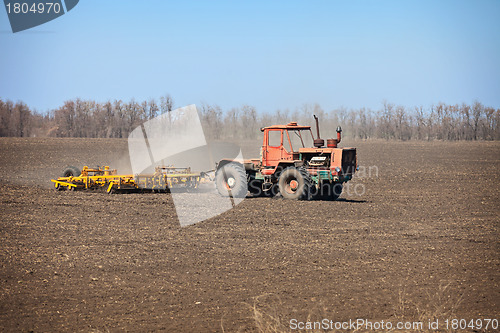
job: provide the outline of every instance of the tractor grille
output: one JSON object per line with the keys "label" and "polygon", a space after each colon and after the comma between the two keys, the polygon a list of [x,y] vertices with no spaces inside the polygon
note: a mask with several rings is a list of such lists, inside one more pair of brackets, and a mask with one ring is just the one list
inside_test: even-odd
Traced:
{"label": "tractor grille", "polygon": [[354,174],[356,167],[356,150],[354,149],[344,149],[342,153],[342,173],[345,175],[350,175]]}

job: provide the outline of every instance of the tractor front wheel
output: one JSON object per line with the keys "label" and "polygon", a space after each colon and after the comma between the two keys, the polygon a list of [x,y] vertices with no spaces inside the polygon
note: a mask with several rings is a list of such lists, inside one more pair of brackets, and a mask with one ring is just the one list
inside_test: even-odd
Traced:
{"label": "tractor front wheel", "polygon": [[218,191],[220,195],[224,196],[228,196],[240,198],[244,198],[246,195],[248,190],[246,173],[242,165],[237,163],[228,163],[217,170],[215,178],[216,186]]}
{"label": "tractor front wheel", "polygon": [[310,175],[304,167],[297,168],[293,167],[289,167],[282,172],[279,177],[278,184],[281,195],[286,199],[301,200],[309,200],[311,197],[312,179]]}

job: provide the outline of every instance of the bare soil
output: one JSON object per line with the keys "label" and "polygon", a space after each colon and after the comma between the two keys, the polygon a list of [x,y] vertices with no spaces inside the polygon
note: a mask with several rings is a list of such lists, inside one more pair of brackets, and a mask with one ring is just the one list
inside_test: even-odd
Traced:
{"label": "bare soil", "polygon": [[[0,138],[0,238],[0,331],[138,331],[213,332],[255,331],[271,317],[279,321],[278,327],[286,328],[292,318],[302,321],[326,318],[338,321],[360,318],[376,320],[418,320],[435,316],[444,319],[500,318],[500,255],[499,236],[500,142],[397,142],[373,141],[348,143],[357,147],[360,166],[377,166],[351,182],[351,195],[344,193],[339,201],[288,201],[277,198],[247,198],[235,208],[219,216],[184,228],[180,227],[170,194],[108,194],[97,192],[58,192],[50,187],[50,179],[58,176],[67,165],[110,165],[119,169],[128,169],[126,140],[70,139],[20,139]],[[242,147],[246,157],[258,156],[259,143],[247,143]]]}

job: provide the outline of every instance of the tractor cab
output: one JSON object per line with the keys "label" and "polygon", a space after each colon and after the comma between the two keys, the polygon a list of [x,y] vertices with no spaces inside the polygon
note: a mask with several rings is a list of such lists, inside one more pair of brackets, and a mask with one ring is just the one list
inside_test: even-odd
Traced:
{"label": "tractor cab", "polygon": [[270,168],[274,169],[280,162],[299,160],[299,149],[309,147],[311,147],[314,139],[310,126],[300,126],[295,122],[291,122],[286,125],[276,125],[263,128],[260,130],[264,132],[263,143],[261,150],[261,160],[263,168]]}

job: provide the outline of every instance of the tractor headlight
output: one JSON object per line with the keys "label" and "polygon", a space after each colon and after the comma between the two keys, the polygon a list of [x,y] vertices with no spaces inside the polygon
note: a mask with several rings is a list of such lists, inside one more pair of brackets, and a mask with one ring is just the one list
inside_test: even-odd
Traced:
{"label": "tractor headlight", "polygon": [[335,170],[338,174],[341,170],[340,167],[336,167]]}

